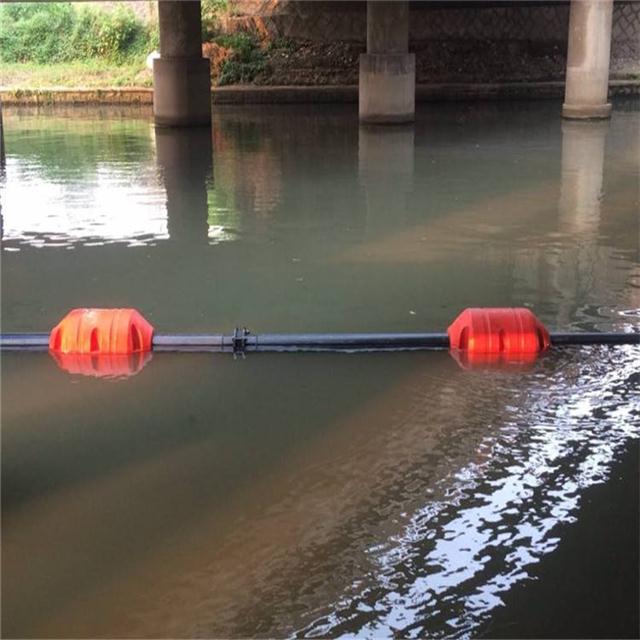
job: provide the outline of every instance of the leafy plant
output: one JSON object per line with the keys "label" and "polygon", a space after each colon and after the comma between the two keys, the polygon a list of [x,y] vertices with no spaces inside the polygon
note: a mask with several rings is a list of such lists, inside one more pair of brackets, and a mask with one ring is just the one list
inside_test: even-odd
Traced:
{"label": "leafy plant", "polygon": [[222,27],[222,16],[229,11],[228,0],[201,0],[201,10],[202,32],[203,41],[212,40],[219,35]]}
{"label": "leafy plant", "polygon": [[65,40],[64,35],[72,30],[74,17],[73,10],[70,4],[53,4],[43,5],[38,3],[7,4],[0,7],[0,57],[7,61],[23,61],[30,60],[41,62],[64,60],[67,54],[66,47],[60,43]]}
{"label": "leafy plant", "polygon": [[283,36],[279,36],[270,41],[268,47],[268,51],[282,51],[290,53],[296,50],[296,44],[294,40],[290,38]]}
{"label": "leafy plant", "polygon": [[92,58],[101,58],[113,61],[123,61],[148,52],[157,38],[155,31],[142,23],[128,7],[119,6],[113,11],[101,11],[91,7],[84,6],[78,9],[70,3],[48,2],[44,3],[10,3],[0,6],[0,60],[7,62],[36,62],[42,64]]}
{"label": "leafy plant", "polygon": [[239,32],[217,37],[215,42],[224,47],[231,49],[232,53],[227,59],[222,62],[218,81],[218,85],[224,85],[240,83],[248,83],[252,81],[261,73],[267,69],[267,55],[254,35],[244,32]]}

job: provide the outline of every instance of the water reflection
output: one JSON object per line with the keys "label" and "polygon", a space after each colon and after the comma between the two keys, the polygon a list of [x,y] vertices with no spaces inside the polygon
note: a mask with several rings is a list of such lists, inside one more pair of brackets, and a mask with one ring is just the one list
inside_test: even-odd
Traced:
{"label": "water reflection", "polygon": [[[334,601],[334,608],[295,634],[299,637],[349,636],[382,637],[472,637],[494,609],[502,605],[501,595],[529,577],[532,568],[559,545],[563,525],[575,523],[583,492],[592,485],[606,480],[610,466],[628,438],[640,437],[640,405],[634,396],[632,380],[638,375],[638,349],[629,349],[615,359],[615,368],[603,350],[599,352],[609,364],[596,363],[587,376],[576,358],[555,370],[544,367],[524,384],[525,398],[496,378],[487,380],[490,395],[511,394],[501,427],[474,445],[478,458],[437,479],[424,506],[402,515],[408,521],[401,530],[367,549],[374,567],[366,584],[351,584],[339,600]],[[540,385],[535,381],[550,374],[552,392],[539,393]],[[578,367],[581,372],[581,383],[569,382]]]}
{"label": "water reflection", "polygon": [[[551,321],[555,327],[610,330],[613,322],[617,330],[630,330],[629,314],[636,317],[640,300],[631,282],[640,275],[637,264],[639,250],[636,235],[638,227],[638,187],[631,177],[634,173],[611,176],[607,201],[604,205],[604,174],[607,135],[610,127],[609,122],[563,122],[560,182],[557,220],[552,231],[539,230],[550,235],[550,241],[518,250],[516,254],[515,274],[524,291],[554,290],[555,309]],[[613,248],[607,241],[612,228],[618,227],[626,216],[631,234]],[[638,145],[637,132],[630,132],[629,149]],[[548,300],[540,300],[541,310],[549,306]],[[630,270],[621,266],[630,260],[633,265]],[[616,163],[625,164],[620,158],[616,156]],[[610,162],[609,166],[612,173],[614,164]]]}
{"label": "water reflection", "polygon": [[211,129],[202,127],[184,128],[155,127],[156,156],[166,195],[166,204],[169,236],[172,241],[193,247],[208,243],[209,235],[208,210],[208,189],[212,187],[212,152]]}
{"label": "water reflection", "polygon": [[125,379],[140,372],[152,358],[152,352],[140,352],[126,355],[118,354],[91,354],[57,353],[52,352],[51,355],[62,370],[70,374],[113,379]]}
{"label": "water reflection", "polygon": [[[4,223],[4,240],[10,242],[6,250],[18,250],[22,243],[37,247],[72,247],[79,242],[87,246],[124,242],[130,246],[147,245],[168,237],[166,213],[153,160],[153,129],[149,122],[142,120],[96,120],[92,117],[68,119],[57,117],[47,121],[47,126],[29,116],[24,120],[11,114],[5,120],[7,143],[6,177],[2,191]],[[15,133],[13,128],[19,121],[20,125]]]}
{"label": "water reflection", "polygon": [[413,126],[385,127],[360,125],[359,130],[358,159],[359,180],[365,194],[367,211],[367,233],[393,228],[399,221],[406,219],[410,205],[410,199],[414,189],[414,140],[415,134]]}
{"label": "water reflection", "polygon": [[[226,356],[158,354],[142,373],[119,385],[62,372],[47,355],[9,354],[2,359],[3,627],[8,636],[225,637],[320,635],[478,635],[508,593],[519,599],[522,586],[582,522],[579,509],[595,483],[606,482],[620,453],[638,445],[638,349],[586,349],[551,352],[522,372],[474,374],[462,369],[446,354],[252,356],[236,363]],[[463,306],[529,304],[548,326],[618,329],[638,324],[638,108],[615,112],[604,142],[590,129],[560,129],[556,104],[543,102],[420,110],[415,127],[380,134],[358,128],[356,111],[334,107],[222,108],[215,113],[213,151],[207,138],[155,133],[148,120],[107,113],[7,118],[8,179],[1,197],[14,234],[2,244],[3,329],[43,331],[76,306],[137,306],[162,331],[225,331],[242,322],[257,331],[413,331],[444,328]],[[142,227],[96,236],[108,223],[93,195],[99,175],[127,197],[126,214],[136,218],[141,193],[151,194]],[[44,226],[49,208],[21,219],[21,205],[40,187],[61,189],[53,205],[63,246],[52,246],[54,231],[30,232],[31,218]],[[627,547],[590,558],[590,567],[628,567]],[[587,617],[583,602],[574,602],[562,615]],[[598,611],[611,622],[620,610],[614,601]],[[78,217],[85,202],[86,224],[61,218],[63,209]],[[629,576],[618,599],[633,593],[637,583]],[[583,562],[562,567],[580,581]],[[544,583],[546,598],[554,600],[554,583]]]}
{"label": "water reflection", "polygon": [[[622,291],[634,295],[629,283],[639,277],[638,262],[637,112],[616,111],[606,145],[573,154],[573,166],[604,154],[600,222],[594,226],[594,209],[577,217],[577,192],[585,203],[593,197],[593,183],[576,180],[576,171],[563,166],[563,134],[551,108],[539,103],[534,108],[501,105],[481,110],[459,106],[446,113],[425,110],[413,127],[384,131],[355,126],[348,108],[276,107],[216,109],[212,151],[208,137],[182,132],[155,133],[149,121],[105,112],[103,121],[88,112],[78,115],[9,113],[6,123],[12,168],[2,192],[5,223],[4,253],[30,251],[24,260],[42,272],[65,272],[72,262],[55,250],[71,248],[86,268],[73,270],[74,295],[49,282],[42,289],[56,292],[57,310],[46,304],[44,323],[54,323],[70,304],[123,304],[123,278],[129,278],[131,293],[149,286],[149,274],[155,274],[167,285],[177,308],[185,310],[178,326],[168,326],[174,318],[162,318],[166,329],[198,330],[209,317],[224,331],[240,321],[257,330],[422,330],[443,327],[465,306],[528,304],[552,327],[605,326]],[[104,179],[106,189],[122,195],[116,206],[95,199],[95,182]],[[167,316],[156,292],[146,303],[146,313]],[[30,231],[32,224],[48,227],[49,210],[54,212],[53,231]],[[51,203],[42,202],[48,189],[60,190]],[[49,251],[38,259],[30,250],[46,245]],[[235,287],[223,278],[229,272],[236,274]],[[586,233],[574,232],[577,219]],[[105,283],[107,263],[113,275]],[[630,301],[622,311],[639,306]]]}
{"label": "water reflection", "polygon": [[[563,235],[568,235],[576,240],[569,261],[566,252],[559,252],[549,260],[551,267],[550,276],[556,289],[562,292],[562,303],[558,310],[558,321],[561,325],[569,322],[577,301],[583,298],[583,291],[597,291],[596,298],[604,305],[607,296],[606,291],[615,275],[610,273],[616,257],[598,247],[601,217],[601,203],[603,191],[605,148],[609,122],[562,122],[562,145],[561,186],[559,201],[558,232]],[[594,276],[607,271],[606,283],[595,281]],[[570,269],[568,262],[576,266]]]}
{"label": "water reflection", "polygon": [[[262,110],[250,109],[246,112],[214,113],[214,136],[215,152],[220,161],[216,163],[215,174],[217,189],[211,196],[211,220],[224,223],[237,217],[239,211],[255,212],[261,219],[269,215],[279,204],[282,187],[282,174],[281,159],[277,150],[280,143],[278,130],[271,126],[265,126],[269,108]],[[286,118],[277,118],[274,123],[280,122],[280,128],[286,127]]]}
{"label": "water reflection", "polygon": [[562,121],[562,165],[561,190],[559,212],[559,227],[562,232],[582,235],[587,242],[592,242],[597,238],[600,219],[600,203],[603,196],[603,179],[606,139],[610,122],[594,122]]}
{"label": "water reflection", "polygon": [[[577,525],[578,509],[589,486],[606,480],[617,455],[640,436],[640,406],[637,399],[638,349],[593,349],[548,354],[529,374],[479,376],[459,370],[446,354],[409,354],[374,356],[280,356],[277,378],[271,375],[274,359],[253,357],[243,363],[197,356],[155,358],[153,367],[126,385],[103,385],[82,379],[80,395],[63,378],[15,361],[9,389],[11,427],[4,435],[3,466],[9,481],[3,515],[4,578],[13,586],[4,598],[5,629],[49,636],[185,637],[310,636],[470,636],[487,621],[504,594],[535,573],[535,565],[555,549],[567,524]],[[34,375],[56,396],[37,408],[20,407],[12,395]],[[89,418],[93,406],[112,406],[109,416]],[[187,397],[190,405],[185,419],[180,410]]]}

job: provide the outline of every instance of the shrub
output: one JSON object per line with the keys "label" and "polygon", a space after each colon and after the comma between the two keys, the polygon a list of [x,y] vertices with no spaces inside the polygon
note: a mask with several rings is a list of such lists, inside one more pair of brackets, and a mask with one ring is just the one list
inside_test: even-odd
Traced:
{"label": "shrub", "polygon": [[85,7],[81,13],[90,15],[89,20],[93,27],[91,30],[94,55],[100,57],[117,61],[131,56],[140,55],[148,52],[150,42],[149,31],[135,16],[130,8],[121,5],[114,11],[109,13],[96,11]]}
{"label": "shrub", "polygon": [[65,35],[73,29],[74,13],[70,3],[60,4],[21,3],[19,4],[5,4],[0,7],[0,55],[3,60],[11,62],[32,61],[41,63],[64,60],[67,56]]}
{"label": "shrub", "polygon": [[222,27],[222,17],[228,10],[228,0],[201,0],[201,9],[202,31],[203,42],[213,39],[220,34]]}
{"label": "shrub", "polygon": [[34,62],[38,63],[61,62],[90,58],[101,58],[116,62],[146,53],[157,43],[157,33],[138,20],[130,8],[122,6],[108,12],[85,6],[77,9],[69,3],[13,3],[0,6],[0,60],[8,62]]}
{"label": "shrub", "polygon": [[257,75],[266,70],[267,66],[267,57],[256,37],[248,33],[242,32],[216,37],[216,44],[231,50],[231,54],[221,63],[218,84],[225,85],[239,83],[247,83],[253,81]]}

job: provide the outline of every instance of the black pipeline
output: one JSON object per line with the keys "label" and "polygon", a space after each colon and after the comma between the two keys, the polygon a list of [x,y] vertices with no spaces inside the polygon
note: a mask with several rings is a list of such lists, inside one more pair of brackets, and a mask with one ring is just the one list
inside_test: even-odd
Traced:
{"label": "black pipeline", "polygon": [[245,328],[235,330],[232,335],[214,334],[190,334],[180,335],[156,333],[154,328],[137,310],[128,308],[102,309],[80,308],[71,311],[47,334],[3,334],[0,338],[1,349],[48,349],[54,354],[84,356],[117,356],[155,351],[229,351],[236,353],[275,351],[348,351],[447,349],[473,356],[534,356],[553,345],[620,344],[640,344],[640,333],[550,333],[528,308],[470,308],[463,311],[449,326],[446,333],[377,333],[253,334]]}
{"label": "black pipeline", "polygon": [[[260,352],[275,352],[334,351],[341,352],[415,350],[445,350],[452,347],[449,333],[318,333],[296,334],[253,334],[243,329],[230,334],[154,334],[151,339],[152,351],[175,352],[224,352],[237,353]],[[640,332],[553,332],[549,334],[549,346],[594,345],[640,345]],[[41,351],[50,349],[50,333],[6,333],[0,335],[0,349],[7,350]]]}

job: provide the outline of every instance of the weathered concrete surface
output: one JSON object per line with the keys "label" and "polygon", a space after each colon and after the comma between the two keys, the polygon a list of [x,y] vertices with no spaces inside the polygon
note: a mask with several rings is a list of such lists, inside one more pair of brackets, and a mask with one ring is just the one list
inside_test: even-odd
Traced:
{"label": "weathered concrete surface", "polygon": [[154,60],[154,89],[153,98],[155,124],[162,126],[179,126],[202,125],[210,124],[211,120],[210,91],[211,92],[209,59],[195,58],[162,58]]}
{"label": "weathered concrete surface", "polygon": [[[358,87],[354,85],[310,86],[260,86],[232,85],[212,88],[211,99],[214,104],[280,104],[311,103],[354,103],[358,101]],[[564,95],[564,81],[549,81],[551,82],[474,83],[416,84],[416,102],[425,102],[455,100],[544,99],[558,99]],[[149,88],[75,89],[48,89],[26,90],[17,89],[7,90],[0,89],[0,98],[5,105],[54,104],[152,104],[153,90]],[[610,96],[640,96],[640,80],[614,80],[609,83]]]}
{"label": "weathered concrete surface", "polygon": [[160,52],[163,57],[173,58],[180,57],[201,57],[201,2],[193,0],[189,1],[163,0],[158,3],[158,12],[160,43]]}
{"label": "weathered concrete surface", "polygon": [[153,105],[155,122],[160,126],[182,126],[209,125],[211,121],[210,78],[210,64],[208,59],[202,57],[201,28],[201,5],[199,1],[184,2],[173,0],[164,0],[158,3],[158,9],[160,37],[160,58],[155,60],[153,69],[154,81]]}
{"label": "weathered concrete surface", "polygon": [[570,14],[565,100],[562,113],[565,118],[608,118],[611,112],[611,104],[607,101],[610,58],[613,0],[572,0]]}
{"label": "weathered concrete surface", "polygon": [[[417,82],[433,82],[545,81],[564,78],[569,16],[569,2],[414,2],[410,4],[409,37],[410,49],[417,54]],[[231,0],[233,11],[226,26],[229,31],[236,29],[252,30],[272,38],[281,37],[323,43],[340,41],[363,46],[367,36],[366,3],[343,0],[339,2],[323,0]],[[640,1],[615,0],[613,10],[611,74],[618,79],[640,73]],[[481,59],[475,53],[481,44],[490,45]]]}
{"label": "weathered concrete surface", "polygon": [[413,121],[415,116],[415,55],[408,53],[408,31],[409,5],[407,1],[377,0],[368,0],[367,5],[367,53],[360,56],[359,77],[359,117],[361,122],[378,123],[400,123]]}
{"label": "weathered concrete surface", "polygon": [[267,104],[296,103],[354,103],[358,101],[358,85],[308,86],[231,86],[215,87],[212,92],[212,100],[214,104],[256,104],[263,103]]}
{"label": "weathered concrete surface", "polygon": [[393,53],[391,54],[364,54],[360,56],[359,89],[359,117],[362,122],[379,123],[393,123],[412,122],[415,117],[415,54],[403,53]]}
{"label": "weathered concrete surface", "polygon": [[0,98],[6,105],[71,104],[146,104],[151,105],[153,101],[153,89],[145,88],[71,89],[55,88],[31,89],[0,89]]}
{"label": "weathered concrete surface", "polygon": [[390,54],[395,53],[400,54],[407,53],[408,49],[409,19],[409,5],[407,1],[385,0],[375,0],[367,2],[367,54]]}

